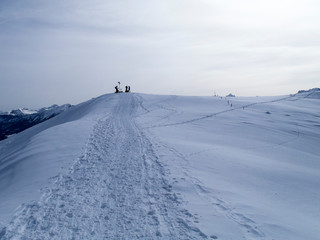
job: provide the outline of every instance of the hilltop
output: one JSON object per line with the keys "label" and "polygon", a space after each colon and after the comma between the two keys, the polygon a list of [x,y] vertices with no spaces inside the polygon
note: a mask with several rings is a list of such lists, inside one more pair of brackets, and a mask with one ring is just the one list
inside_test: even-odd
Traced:
{"label": "hilltop", "polygon": [[58,115],[0,142],[0,239],[190,239],[303,239],[316,240],[320,234],[318,208],[320,204],[320,154],[318,145],[320,139],[319,88],[291,95],[272,97],[198,97],[151,95],[134,93],[106,94],[67,109]]}

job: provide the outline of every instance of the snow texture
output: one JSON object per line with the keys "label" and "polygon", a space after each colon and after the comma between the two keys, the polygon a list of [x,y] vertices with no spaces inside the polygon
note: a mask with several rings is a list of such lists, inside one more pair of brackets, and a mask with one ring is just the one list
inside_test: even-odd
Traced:
{"label": "snow texture", "polygon": [[315,89],[288,96],[244,98],[164,96],[126,93],[104,95],[71,108],[56,117],[0,142],[0,239],[271,239],[297,239],[319,240],[320,230],[320,156],[319,144],[320,136],[319,91]]}

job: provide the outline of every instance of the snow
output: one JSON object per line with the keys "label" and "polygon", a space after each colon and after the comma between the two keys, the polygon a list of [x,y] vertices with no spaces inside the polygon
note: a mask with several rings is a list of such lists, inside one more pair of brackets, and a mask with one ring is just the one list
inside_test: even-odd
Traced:
{"label": "snow", "polygon": [[21,109],[13,110],[8,113],[0,114],[0,141],[14,134],[22,131],[49,119],[57,115],[71,107],[70,103],[61,106],[55,105],[50,106],[52,107],[46,108],[42,108],[36,111],[34,110],[25,109],[25,108]]}
{"label": "snow", "polygon": [[1,191],[0,200],[1,203],[0,208],[0,221],[6,221],[16,207],[25,202],[36,200],[40,197],[40,189],[48,185],[50,179],[58,174],[62,168],[68,168],[74,159],[78,156],[85,144],[96,121],[101,113],[106,107],[101,107],[94,99],[74,107],[63,113],[47,121],[14,135],[0,143],[0,187]]}
{"label": "snow", "polygon": [[16,116],[23,115],[28,115],[37,113],[37,111],[36,110],[32,110],[24,108],[18,108],[20,109],[13,110],[8,113],[10,115]]}
{"label": "snow", "polygon": [[59,106],[55,104],[53,106],[37,109],[39,110],[35,110],[24,108],[19,108],[8,112],[4,112],[0,111],[0,115],[6,115],[19,116],[37,114],[42,114],[44,119],[45,118],[54,115],[56,115],[63,111],[64,111],[70,107],[72,106],[70,104],[66,104]]}
{"label": "snow", "polygon": [[56,117],[0,142],[0,239],[197,239],[320,239],[320,151],[319,147],[320,133],[319,91],[315,89],[293,95],[273,97],[235,97],[231,98],[217,97],[195,97],[152,95],[129,93],[104,95],[68,109]]}
{"label": "snow", "polygon": [[21,108],[23,109],[19,109],[23,114],[27,114],[27,115],[36,113],[38,111],[32,110],[28,110],[30,109]]}

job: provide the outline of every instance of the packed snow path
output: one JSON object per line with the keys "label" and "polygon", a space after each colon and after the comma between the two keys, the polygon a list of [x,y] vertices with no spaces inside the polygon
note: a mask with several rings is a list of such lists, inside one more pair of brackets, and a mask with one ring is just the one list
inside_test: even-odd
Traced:
{"label": "packed snow path", "polygon": [[138,107],[138,99],[132,94],[122,94],[118,96],[114,96],[117,100],[112,112],[102,118],[96,125],[87,145],[86,151],[77,161],[67,173],[57,176],[52,188],[47,189],[40,201],[24,206],[9,225],[0,232],[0,239],[208,239],[205,235],[191,223],[191,214],[182,208],[179,200],[166,179],[165,169],[161,164],[152,144],[140,129],[135,122],[136,111]]}
{"label": "packed snow path", "polygon": [[[320,89],[312,90],[284,97],[258,97],[225,99],[221,97],[192,97],[134,94],[107,94],[72,107],[56,117],[0,142],[0,239],[163,239],[278,240],[283,239],[298,240],[302,239],[319,240],[319,235],[320,177],[319,128],[319,109]],[[14,218],[12,212],[22,203]]]}

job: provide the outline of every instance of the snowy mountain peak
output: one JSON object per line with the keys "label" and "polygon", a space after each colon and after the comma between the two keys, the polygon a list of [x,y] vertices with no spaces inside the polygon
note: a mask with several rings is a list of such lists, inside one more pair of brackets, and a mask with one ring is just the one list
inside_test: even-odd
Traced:
{"label": "snowy mountain peak", "polygon": [[60,106],[56,105],[53,105],[49,107],[42,108],[38,110],[31,110],[26,108],[22,108],[16,109],[6,113],[0,113],[0,140],[4,139],[8,136],[22,131],[37,124],[47,120],[67,110],[72,105],[68,104],[65,104]]}
{"label": "snowy mountain peak", "polygon": [[17,116],[26,115],[38,113],[37,112],[36,110],[32,110],[25,108],[18,108],[20,109],[11,110],[8,114],[13,116]]}
{"label": "snowy mountain peak", "polygon": [[53,105],[49,107],[42,108],[37,111],[40,114],[46,114],[48,116],[53,114],[57,114],[66,110],[72,106],[71,104],[66,104],[59,106],[55,104],[56,105]]}
{"label": "snowy mountain peak", "polygon": [[54,104],[48,107],[44,107],[37,110],[30,109],[26,108],[20,108],[12,110],[8,112],[4,112],[0,111],[0,115],[5,115],[18,116],[34,114],[43,113],[45,112],[56,113],[63,111],[64,111],[70,107],[71,107],[71,104],[65,104],[60,106],[56,104]]}

